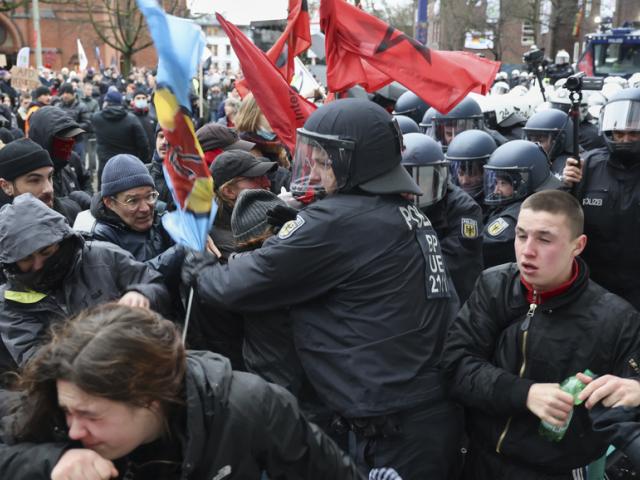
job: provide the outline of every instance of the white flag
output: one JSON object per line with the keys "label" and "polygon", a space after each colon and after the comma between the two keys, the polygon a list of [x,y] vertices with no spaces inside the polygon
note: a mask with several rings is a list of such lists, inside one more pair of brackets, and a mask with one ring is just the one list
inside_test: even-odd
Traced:
{"label": "white flag", "polygon": [[30,47],[27,46],[20,49],[17,56],[16,66],[19,67],[29,68],[30,52]]}
{"label": "white flag", "polygon": [[80,71],[83,71],[87,69],[88,64],[88,60],[82,45],[79,38],[77,40],[78,58]]}

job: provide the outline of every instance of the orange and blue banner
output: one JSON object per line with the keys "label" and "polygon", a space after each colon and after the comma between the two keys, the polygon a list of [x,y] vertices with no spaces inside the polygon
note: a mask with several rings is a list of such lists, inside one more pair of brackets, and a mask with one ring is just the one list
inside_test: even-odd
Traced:
{"label": "orange and blue banner", "polygon": [[203,152],[196,137],[193,123],[189,114],[189,95],[192,79],[195,75],[203,52],[205,41],[200,27],[192,21],[166,14],[155,0],[137,0],[138,6],[145,17],[159,57],[157,82],[158,86],[154,96],[154,103],[159,123],[168,141],[168,148],[163,163],[164,175],[177,207],[176,211],[163,215],[163,226],[176,242],[197,250],[204,250],[208,233],[217,209],[213,199],[213,180],[204,160]]}

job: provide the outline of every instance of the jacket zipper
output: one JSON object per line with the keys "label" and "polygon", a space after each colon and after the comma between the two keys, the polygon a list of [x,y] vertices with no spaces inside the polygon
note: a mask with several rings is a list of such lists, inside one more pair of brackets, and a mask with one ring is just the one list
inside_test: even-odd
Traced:
{"label": "jacket zipper", "polygon": [[[530,306],[525,318],[521,326],[521,329],[523,333],[522,342],[522,363],[519,372],[519,377],[522,379],[526,368],[526,351],[528,335],[531,320],[535,313],[537,306],[537,299],[538,295],[535,290],[533,293],[533,301]],[[498,440],[496,447],[496,452],[501,454],[501,448],[513,418],[510,416]]]}

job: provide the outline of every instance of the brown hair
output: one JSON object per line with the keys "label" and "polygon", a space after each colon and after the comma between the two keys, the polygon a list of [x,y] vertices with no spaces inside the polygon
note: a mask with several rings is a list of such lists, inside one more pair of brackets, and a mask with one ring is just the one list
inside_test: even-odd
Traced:
{"label": "brown hair", "polygon": [[255,132],[259,129],[262,113],[252,93],[250,93],[245,96],[235,117],[234,120],[235,127],[241,132]]}
{"label": "brown hair", "polygon": [[574,239],[582,234],[584,230],[584,213],[578,200],[568,193],[558,190],[545,190],[533,194],[525,199],[521,206],[521,209],[528,209],[534,211],[542,211],[554,214],[562,214],[566,216],[568,220],[568,225]]}
{"label": "brown hair", "polygon": [[25,367],[18,383],[24,397],[18,409],[23,420],[14,426],[14,433],[20,441],[42,441],[61,414],[57,403],[56,380],[70,381],[88,394],[141,407],[148,407],[154,400],[159,402],[163,413],[165,428],[168,432],[167,414],[172,406],[184,403],[183,384],[186,366],[186,358],[179,332],[174,324],[149,310],[110,303],[84,311],[51,331],[51,340],[42,347]]}

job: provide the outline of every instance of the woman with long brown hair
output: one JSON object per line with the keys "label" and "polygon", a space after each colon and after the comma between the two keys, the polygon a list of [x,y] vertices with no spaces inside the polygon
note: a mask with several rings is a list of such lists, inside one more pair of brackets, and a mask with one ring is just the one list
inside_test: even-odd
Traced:
{"label": "woman with long brown hair", "polygon": [[114,478],[167,480],[178,479],[205,480],[229,478],[258,479],[264,471],[270,478],[355,479],[358,475],[350,459],[301,415],[293,398],[288,392],[253,375],[231,371],[228,359],[208,352],[185,352],[176,326],[150,310],[113,304],[107,304],[84,312],[53,331],[50,342],[41,349],[25,368],[19,382],[21,401],[3,433],[0,445],[0,479],[98,480]]}

